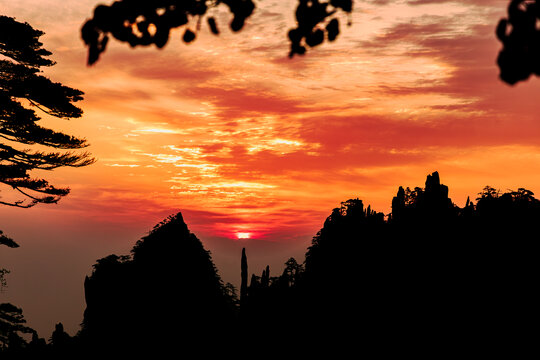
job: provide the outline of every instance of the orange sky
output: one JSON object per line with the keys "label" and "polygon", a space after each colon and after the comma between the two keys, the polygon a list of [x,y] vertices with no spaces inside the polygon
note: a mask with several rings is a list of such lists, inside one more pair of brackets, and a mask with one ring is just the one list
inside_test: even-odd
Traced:
{"label": "orange sky", "polygon": [[[111,253],[127,253],[136,240],[167,215],[181,210],[189,227],[208,247],[225,281],[238,282],[240,248],[247,245],[253,272],[268,263],[279,273],[283,262],[292,255],[302,259],[307,246],[333,208],[349,198],[359,197],[379,211],[387,213],[398,186],[423,186],[427,174],[438,170],[455,203],[461,206],[488,184],[502,190],[524,187],[537,192],[540,175],[539,79],[510,87],[499,80],[495,61],[500,45],[493,34],[497,21],[506,14],[507,0],[436,1],[430,0],[356,1],[351,27],[343,26],[339,40],[309,50],[307,56],[288,59],[287,30],[293,22],[294,1],[264,0],[239,34],[233,34],[225,27],[230,15],[218,11],[222,32],[216,38],[204,26],[196,41],[186,47],[178,30],[163,50],[135,48],[113,41],[96,66],[86,67],[86,52],[78,32],[98,1],[22,0],[0,0],[1,13],[27,22],[46,33],[41,39],[57,64],[44,72],[52,79],[84,91],[83,118],[67,122],[55,119],[43,119],[48,126],[87,138],[98,163],[86,168],[57,170],[46,175],[55,185],[69,185],[73,192],[56,206],[42,206],[27,210],[0,208],[0,228],[23,246],[16,250],[1,250],[0,262],[12,270],[9,289],[0,296],[23,307],[31,325],[48,337],[56,321],[62,321],[73,334],[83,316],[82,282],[95,260]],[[236,240],[238,233],[249,233],[252,239]]]}

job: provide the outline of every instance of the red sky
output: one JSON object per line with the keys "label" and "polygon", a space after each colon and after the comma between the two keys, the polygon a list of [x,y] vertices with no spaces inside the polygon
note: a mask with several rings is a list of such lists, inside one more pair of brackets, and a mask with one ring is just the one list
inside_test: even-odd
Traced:
{"label": "red sky", "polygon": [[[204,26],[195,42],[187,46],[180,41],[182,31],[176,30],[165,49],[144,48],[133,49],[114,40],[95,67],[86,67],[86,51],[79,36],[79,29],[98,1],[22,0],[0,0],[1,13],[27,22],[46,33],[41,39],[58,65],[44,71],[51,79],[85,91],[84,118],[68,121],[46,118],[42,121],[53,128],[87,138],[98,163],[81,169],[61,169],[44,175],[56,185],[69,185],[73,192],[56,206],[43,206],[25,210],[0,207],[0,228],[20,243],[21,249],[1,249],[0,263],[11,270],[8,288],[0,297],[23,308],[30,325],[48,338],[57,321],[62,321],[70,333],[76,333],[84,310],[83,281],[95,260],[112,253],[127,254],[135,242],[166,216],[181,210],[189,227],[210,250],[224,280],[238,283],[240,248],[247,245],[251,271],[260,272],[267,262],[277,274],[290,255],[302,260],[307,246],[333,208],[349,198],[358,197],[379,211],[390,212],[391,199],[399,186],[423,186],[427,174],[438,170],[456,205],[463,206],[468,195],[473,198],[486,184],[504,190],[522,187],[538,192],[540,175],[539,79],[533,79],[513,87],[500,82],[495,61],[500,45],[493,34],[498,20],[506,14],[507,0],[437,1],[432,0],[356,1],[351,27],[343,26],[339,40],[309,50],[307,56],[288,59],[287,29],[292,25],[294,1],[264,0],[239,34],[233,34],[225,27],[230,15],[218,11],[222,33],[216,38]],[[250,233],[252,238],[237,240],[237,233]]]}

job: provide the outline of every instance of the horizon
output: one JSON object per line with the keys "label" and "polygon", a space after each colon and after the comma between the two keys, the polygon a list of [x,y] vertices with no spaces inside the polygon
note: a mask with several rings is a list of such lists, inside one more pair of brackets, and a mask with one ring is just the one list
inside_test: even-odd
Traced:
{"label": "horizon", "polygon": [[[43,125],[87,139],[97,163],[83,168],[55,170],[44,175],[55,185],[71,187],[71,193],[56,205],[39,205],[30,209],[0,208],[1,230],[20,244],[21,248],[0,250],[1,266],[10,269],[7,288],[0,298],[23,308],[28,325],[47,338],[59,321],[72,336],[78,329],[84,310],[83,282],[96,260],[111,254],[128,254],[133,244],[169,215],[181,212],[188,227],[210,251],[224,282],[240,283],[240,249],[245,246],[250,254],[250,272],[260,273],[267,264],[276,272],[290,256],[302,261],[308,245],[332,210],[348,199],[358,198],[375,210],[387,214],[398,187],[424,186],[426,176],[437,170],[453,202],[461,208],[469,195],[472,200],[487,185],[503,191],[523,187],[539,193],[540,167],[540,125],[538,121],[540,80],[534,77],[513,87],[501,82],[495,61],[502,44],[495,37],[496,22],[506,15],[508,1],[444,1],[415,5],[405,0],[383,6],[369,1],[355,2],[351,27],[343,25],[338,40],[309,49],[306,55],[289,59],[286,32],[292,25],[293,2],[263,1],[240,33],[232,33],[225,25],[231,16],[219,11],[221,34],[216,37],[203,26],[194,43],[181,43],[181,31],[177,29],[164,49],[131,47],[113,39],[95,66],[86,66],[87,50],[80,37],[80,29],[98,3],[94,0],[73,1],[1,1],[3,14],[45,32],[40,40],[57,64],[44,70],[50,80],[84,91],[84,100],[75,104],[84,110],[82,118],[65,121],[43,116]],[[1,187],[0,196],[10,190]]]}

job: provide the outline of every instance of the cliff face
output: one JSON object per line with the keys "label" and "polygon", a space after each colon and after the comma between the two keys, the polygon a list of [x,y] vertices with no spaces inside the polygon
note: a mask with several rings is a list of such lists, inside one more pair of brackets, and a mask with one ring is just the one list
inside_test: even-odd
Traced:
{"label": "cliff face", "polygon": [[234,312],[231,300],[227,296],[219,276],[209,254],[194,234],[190,233],[179,212],[159,224],[145,237],[138,241],[132,250],[131,256],[121,256],[111,255],[96,262],[92,276],[85,278],[85,295],[87,306],[84,315],[82,335],[89,343],[100,344],[104,347],[115,349],[128,348],[132,349],[143,348],[148,344],[182,344],[189,346],[204,338],[207,342],[209,337],[220,334],[220,326],[234,316]]}

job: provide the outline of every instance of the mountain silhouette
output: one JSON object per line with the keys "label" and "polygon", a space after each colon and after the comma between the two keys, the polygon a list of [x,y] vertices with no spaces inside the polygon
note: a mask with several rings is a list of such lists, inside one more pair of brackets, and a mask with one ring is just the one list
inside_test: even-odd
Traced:
{"label": "mountain silhouette", "polygon": [[226,339],[225,328],[234,322],[235,312],[233,299],[228,295],[208,252],[197,237],[189,231],[180,213],[161,222],[145,237],[136,243],[129,256],[111,255],[97,261],[91,276],[85,279],[85,294],[87,306],[82,327],[81,336],[85,343],[95,350],[95,346],[110,351],[125,352],[185,350],[194,348],[203,343]]}
{"label": "mountain silhouette", "polygon": [[[459,354],[468,348],[484,348],[494,341],[504,345],[519,336],[531,336],[524,331],[534,308],[534,289],[530,286],[536,282],[537,228],[540,218],[540,203],[531,191],[522,188],[502,194],[489,186],[479,193],[476,205],[468,199],[463,209],[449,199],[449,188],[441,183],[438,171],[427,176],[425,187],[407,188],[400,187],[392,201],[392,212],[386,216],[365,206],[361,199],[350,199],[334,209],[308,248],[303,266],[295,281],[285,293],[282,288],[282,278],[273,279],[261,301],[261,277],[253,275],[247,297],[247,309],[240,309],[261,318],[259,313],[273,309],[270,320],[256,332],[276,333],[286,323],[295,324],[303,330],[296,336],[297,352],[316,354],[324,350],[362,349],[363,354],[375,349],[380,354],[403,354],[410,351],[415,354]],[[287,303],[276,311],[276,298]]]}
{"label": "mountain silhouette", "polygon": [[[280,270],[266,267],[260,275],[248,273],[248,249],[243,249],[239,259],[240,299],[236,299],[234,286],[223,284],[208,252],[184,222],[180,213],[167,218],[134,245],[130,255],[111,255],[98,260],[84,284],[87,307],[80,333],[71,338],[58,323],[48,348],[49,354],[77,356],[111,354],[122,357],[144,354],[173,354],[177,356],[235,356],[239,358],[313,356],[330,353],[333,357],[369,355],[457,356],[465,354],[515,354],[521,343],[532,341],[536,309],[538,234],[540,203],[531,191],[523,188],[503,193],[489,186],[485,187],[472,202],[469,198],[461,208],[449,198],[449,188],[441,182],[438,171],[427,176],[425,187],[400,187],[392,201],[392,212],[386,215],[367,206],[359,199],[349,199],[332,211],[308,248],[303,263],[291,257]],[[15,344],[19,352],[26,348],[35,355],[45,348],[35,334],[33,342],[26,346],[22,340]]]}

